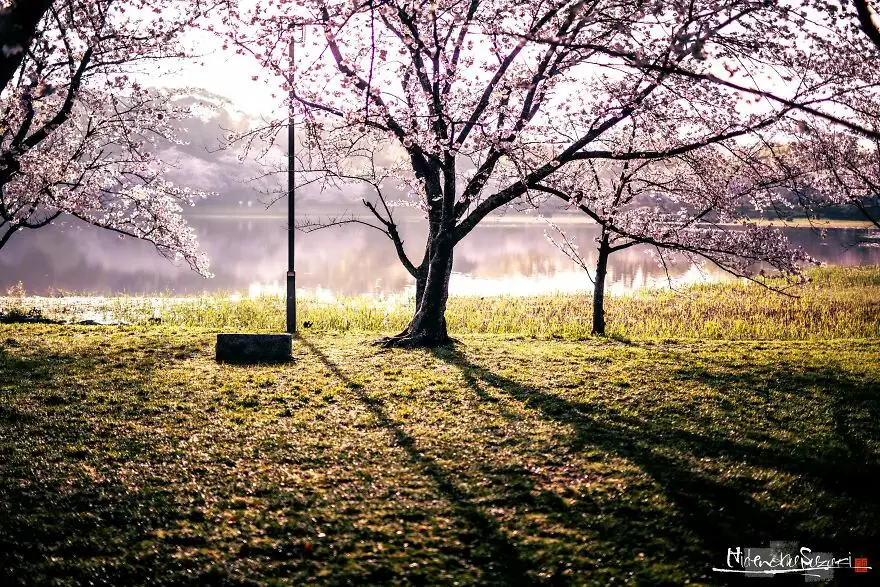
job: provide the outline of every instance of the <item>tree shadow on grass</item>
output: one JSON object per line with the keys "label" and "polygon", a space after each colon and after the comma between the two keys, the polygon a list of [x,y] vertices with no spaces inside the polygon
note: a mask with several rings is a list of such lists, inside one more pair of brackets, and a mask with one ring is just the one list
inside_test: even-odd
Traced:
{"label": "tree shadow on grass", "polygon": [[[148,393],[138,381],[110,377],[121,368],[148,380],[161,361],[174,357],[172,352],[130,357],[127,349],[91,348],[85,351],[64,352],[47,346],[21,351],[16,340],[8,339],[0,347],[0,567],[0,581],[3,585],[70,584],[144,584],[172,576],[197,578],[201,569],[197,560],[178,561],[172,555],[183,543],[155,539],[154,531],[172,528],[190,513],[178,505],[173,488],[154,484],[146,487],[125,483],[114,471],[135,461],[161,462],[150,434],[132,435],[103,424],[97,414],[105,410],[111,419],[122,414],[134,418],[150,414],[145,409]],[[139,548],[149,542],[151,549]]]}
{"label": "tree shadow on grass", "polygon": [[425,477],[429,478],[448,501],[455,515],[464,523],[461,538],[463,543],[472,545],[467,557],[485,572],[485,584],[527,585],[534,584],[528,573],[529,567],[528,562],[522,558],[516,545],[505,536],[496,520],[484,514],[472,504],[470,498],[450,477],[443,467],[418,447],[416,440],[388,415],[383,402],[366,394],[362,385],[353,381],[319,349],[307,339],[300,336],[298,340],[330,371],[355,394],[381,426],[391,433],[396,443],[406,454],[412,463]]}
{"label": "tree shadow on grass", "polygon": [[[781,445],[770,451],[773,462],[788,462],[790,468],[807,467],[806,473],[811,473],[821,478],[864,481],[842,489],[860,498],[876,494],[876,490],[867,482],[880,480],[880,455],[871,450],[869,443],[880,444],[880,383],[868,381],[865,376],[855,377],[842,368],[781,364],[774,364],[772,368],[743,370],[736,365],[703,357],[702,362],[708,366],[682,366],[677,371],[678,375],[724,391],[734,386],[745,387],[766,401],[774,396],[789,395],[784,401],[797,402],[806,405],[815,402],[816,409],[830,408],[834,433],[842,443],[822,458],[817,458],[811,447],[795,444]],[[665,354],[674,360],[684,361],[685,357],[666,351]]]}
{"label": "tree shadow on grass", "polygon": [[[747,443],[735,442],[717,435],[699,435],[682,430],[677,433],[684,439],[690,439],[700,447],[702,456],[714,457],[733,455],[756,465],[782,470],[799,475],[819,488],[842,494],[854,503],[860,502],[870,509],[880,505],[877,494],[880,477],[880,453],[869,445],[880,447],[880,384],[840,366],[792,364],[784,361],[744,369],[740,364],[701,356],[699,365],[689,364],[690,355],[657,348],[657,353],[681,365],[675,370],[676,378],[697,382],[729,396],[722,401],[721,409],[734,415],[742,402],[755,402],[777,412],[791,409],[793,413],[810,417],[813,410],[830,412],[833,433],[823,446],[811,446],[798,436],[788,443],[772,438],[773,446],[757,446],[757,442]],[[793,429],[800,424],[804,426],[803,433],[812,433],[808,425],[790,417],[787,422],[779,422],[778,417],[768,419],[772,424]],[[768,432],[752,425],[756,436],[767,436]],[[749,396],[732,395],[749,389]],[[880,516],[880,509],[873,510]]]}
{"label": "tree shadow on grass", "polygon": [[[728,547],[766,547],[771,540],[796,541],[817,551],[833,552],[836,556],[873,556],[880,542],[877,491],[880,484],[876,455],[870,459],[862,438],[868,426],[877,427],[877,387],[833,370],[789,372],[785,388],[794,392],[809,385],[828,385],[836,426],[850,450],[838,458],[817,454],[815,448],[792,441],[759,446],[727,437],[724,430],[684,430],[672,419],[636,417],[608,407],[580,401],[499,375],[476,363],[455,348],[446,347],[433,351],[438,358],[459,368],[469,386],[485,401],[498,401],[488,388],[539,411],[545,418],[571,427],[567,450],[573,455],[597,450],[632,463],[649,476],[675,509],[668,513],[641,505],[609,511],[613,519],[587,524],[582,516],[592,516],[589,501],[580,507],[581,518],[561,504],[556,509],[557,518],[575,531],[591,532],[599,540],[615,543],[620,552],[656,549],[652,554],[662,563],[679,562],[683,556],[697,579],[714,583],[734,582],[738,579],[709,572],[712,566],[722,567]],[[769,499],[776,490],[762,472],[783,472],[796,477],[795,496],[812,501],[814,507],[781,509]],[[869,404],[868,413],[855,432],[848,410],[855,400]],[[682,376],[719,386],[717,379],[682,372]],[[663,581],[661,577],[641,574],[636,576],[655,585]],[[746,386],[757,387],[759,382],[742,373]],[[704,460],[725,466],[713,468],[701,465]],[[785,579],[802,583],[803,577]]]}

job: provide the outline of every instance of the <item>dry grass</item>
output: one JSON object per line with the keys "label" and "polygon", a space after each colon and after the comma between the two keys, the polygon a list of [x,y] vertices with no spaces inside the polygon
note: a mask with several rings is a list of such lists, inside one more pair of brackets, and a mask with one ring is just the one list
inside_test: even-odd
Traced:
{"label": "dry grass", "polygon": [[[730,340],[871,338],[880,336],[880,267],[842,268],[821,268],[810,273],[811,282],[792,291],[797,297],[780,296],[754,284],[724,283],[693,286],[680,291],[650,290],[627,296],[606,298],[607,329],[610,336],[625,339],[672,338],[726,339]],[[70,301],[40,302],[46,315],[57,317],[104,315],[133,324],[161,323],[185,327],[262,332],[284,330],[284,302],[274,297],[233,301],[223,296],[179,299],[169,297],[147,298],[122,296],[102,299],[82,300],[79,306]],[[500,334],[544,339],[557,338],[576,340],[590,337],[592,297],[585,295],[557,295],[537,297],[450,298],[446,317],[452,334]],[[310,323],[312,331],[389,333],[403,330],[413,313],[413,303],[407,299],[357,297],[325,302],[312,299],[298,300],[298,324]],[[39,303],[28,298],[8,298],[0,301],[0,308],[17,306],[22,313]]]}

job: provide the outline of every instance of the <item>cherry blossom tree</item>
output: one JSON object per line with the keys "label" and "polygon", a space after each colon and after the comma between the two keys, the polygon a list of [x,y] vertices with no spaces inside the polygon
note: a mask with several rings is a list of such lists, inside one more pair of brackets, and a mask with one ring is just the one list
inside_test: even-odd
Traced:
{"label": "cherry blossom tree", "polygon": [[596,51],[624,61],[630,66],[648,71],[714,83],[743,97],[789,109],[830,124],[832,128],[846,130],[870,139],[880,139],[875,113],[867,117],[863,105],[877,102],[878,92],[875,65],[880,56],[880,27],[876,10],[868,0],[837,1],[815,0],[769,0],[763,3],[765,20],[746,25],[763,29],[766,33],[760,52],[766,59],[767,68],[755,68],[753,63],[738,61],[706,44],[693,44],[697,59],[686,62],[657,62],[644,59],[638,44],[620,44],[605,46],[552,36],[546,37],[528,36],[544,43]]}
{"label": "cherry blossom tree", "polygon": [[16,33],[3,41],[2,71],[4,84],[0,98],[0,248],[21,230],[43,228],[64,213],[97,226],[147,241],[168,257],[184,259],[194,270],[209,276],[207,258],[199,250],[195,235],[181,215],[182,209],[206,194],[172,185],[162,178],[169,165],[156,155],[158,144],[179,141],[174,121],[190,113],[174,107],[170,96],[141,88],[135,75],[155,61],[188,57],[178,40],[181,33],[193,26],[215,6],[197,1],[175,2],[168,0],[56,0],[45,6],[40,3],[6,2],[0,15],[0,28]]}
{"label": "cherry blossom tree", "polygon": [[[842,94],[832,110],[825,111],[822,116],[800,121],[798,131],[767,146],[773,157],[776,173],[787,173],[790,177],[789,189],[802,209],[812,218],[821,216],[825,208],[844,206],[854,208],[867,220],[880,230],[880,97],[875,86],[868,84],[858,91]],[[850,2],[814,2],[811,14],[801,9],[802,30],[808,30],[811,36],[826,40],[827,60],[845,74],[875,68],[880,58],[880,29],[876,7],[867,0],[854,0]],[[845,50],[841,51],[838,41],[845,37]],[[837,32],[829,36],[828,30]]]}
{"label": "cherry blossom tree", "polygon": [[[298,170],[302,182],[364,182],[373,189],[394,182],[406,189],[427,218],[426,242],[420,258],[410,259],[401,241],[388,200],[379,193],[366,203],[374,226],[389,236],[399,259],[416,281],[416,310],[408,329],[382,343],[391,346],[431,346],[449,341],[444,315],[455,246],[490,214],[521,199],[563,168],[579,161],[618,159],[619,152],[600,146],[602,137],[639,116],[639,151],[628,154],[631,160],[681,154],[767,127],[789,115],[792,107],[779,103],[752,104],[741,90],[689,72],[706,64],[747,69],[748,76],[782,71],[790,103],[813,109],[875,83],[871,70],[832,71],[827,61],[805,68],[807,52],[795,43],[800,24],[776,2],[729,0],[635,3],[566,1],[436,0],[425,3],[397,0],[351,2],[305,0],[229,10],[230,38],[237,51],[250,53],[293,92],[293,106],[305,130]],[[291,27],[303,27],[308,39],[294,64],[285,59]],[[400,152],[400,160],[377,171],[374,153]],[[264,140],[285,126],[279,121],[263,129]]]}
{"label": "cherry blossom tree", "polygon": [[[65,123],[15,159],[16,173],[0,188],[0,249],[21,230],[43,228],[65,213],[92,225],[152,243],[161,254],[174,260],[182,259],[202,275],[210,275],[207,258],[200,250],[194,233],[181,215],[183,208],[193,205],[208,194],[172,184],[163,178],[171,166],[157,155],[164,146],[182,142],[175,123],[191,114],[191,109],[172,106],[172,96],[140,89],[120,98],[112,93],[83,88],[79,92],[70,117]],[[9,117],[16,123],[21,124],[17,118]]]}
{"label": "cherry blossom tree", "polygon": [[693,264],[709,263],[734,276],[752,279],[773,290],[784,291],[780,285],[768,285],[763,279],[768,269],[785,278],[788,285],[803,282],[802,267],[814,261],[800,249],[791,245],[780,229],[756,224],[748,213],[780,206],[790,175],[785,171],[775,178],[761,160],[767,156],[763,145],[716,144],[678,155],[653,159],[625,159],[626,155],[638,150],[633,133],[621,140],[623,161],[589,160],[568,166],[536,188],[538,192],[563,200],[567,207],[584,213],[599,226],[595,265],[591,267],[576,239],[557,224],[549,222],[554,232],[546,233],[547,239],[587,272],[594,284],[592,334],[605,335],[604,298],[608,262],[612,254],[637,245],[647,245],[654,248],[658,260],[667,270],[674,256],[683,256]]}
{"label": "cherry blossom tree", "polygon": [[[818,217],[830,206],[852,206],[867,220],[880,228],[876,175],[880,134],[880,99],[875,71],[880,55],[880,18],[871,1],[836,2],[809,0],[770,3],[776,12],[775,22],[785,21],[790,25],[782,28],[768,19],[765,52],[785,55],[783,70],[774,69],[771,75],[755,74],[755,68],[742,63],[733,63],[708,53],[688,63],[659,63],[642,60],[637,46],[606,47],[576,43],[568,45],[607,53],[643,70],[713,83],[744,96],[801,114],[799,132],[775,146],[788,150],[786,166],[799,169],[793,192],[810,218]],[[542,39],[548,45],[567,41],[551,37]],[[803,183],[807,177],[816,184],[809,187]],[[799,86],[799,94],[791,91]],[[786,82],[799,81],[796,86]]]}

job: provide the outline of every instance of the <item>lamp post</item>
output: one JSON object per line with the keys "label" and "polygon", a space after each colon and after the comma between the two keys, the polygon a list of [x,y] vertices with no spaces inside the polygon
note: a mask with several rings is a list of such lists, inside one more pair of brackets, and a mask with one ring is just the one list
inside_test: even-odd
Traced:
{"label": "lamp post", "polygon": [[292,339],[296,332],[295,253],[295,200],[294,196],[295,188],[294,110],[293,105],[294,94],[293,79],[296,40],[293,34],[294,27],[298,24],[294,20],[291,24],[291,37],[289,45],[290,64],[288,78],[289,88],[288,163],[288,266],[286,284],[286,334],[256,334],[222,333],[217,335],[216,358],[218,362],[241,363],[285,362],[292,360]]}
{"label": "lamp post", "polygon": [[289,90],[288,155],[287,160],[288,168],[288,267],[286,281],[286,332],[292,335],[296,334],[296,304],[295,251],[295,156],[294,143],[295,139],[294,116],[294,94],[293,77],[295,58],[295,39],[292,31],[296,23],[291,23],[291,35],[289,45],[289,67],[288,82]]}

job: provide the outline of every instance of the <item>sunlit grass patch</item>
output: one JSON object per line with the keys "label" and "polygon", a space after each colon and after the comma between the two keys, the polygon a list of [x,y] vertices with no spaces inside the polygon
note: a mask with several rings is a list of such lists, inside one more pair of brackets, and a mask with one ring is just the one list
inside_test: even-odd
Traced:
{"label": "sunlit grass patch", "polygon": [[[880,336],[880,268],[849,268],[835,267],[813,270],[808,284],[791,290],[793,297],[778,294],[753,283],[727,282],[689,286],[679,291],[645,290],[630,295],[605,297],[608,336],[621,339],[669,338],[729,339],[733,340],[867,338]],[[131,324],[164,324],[214,330],[268,332],[285,330],[285,301],[276,297],[240,298],[219,295],[188,298],[123,296],[66,302],[41,300],[43,314],[49,317],[84,316],[111,319]],[[537,338],[585,339],[591,335],[592,298],[588,295],[556,295],[532,297],[452,297],[448,303],[447,320],[452,336],[467,334],[500,334]],[[390,333],[403,330],[414,313],[414,301],[400,296],[375,297],[361,296],[328,300],[302,296],[297,303],[298,328],[324,332],[357,332]],[[0,301],[0,309],[13,307],[25,314],[36,302],[28,298],[9,298]]]}

